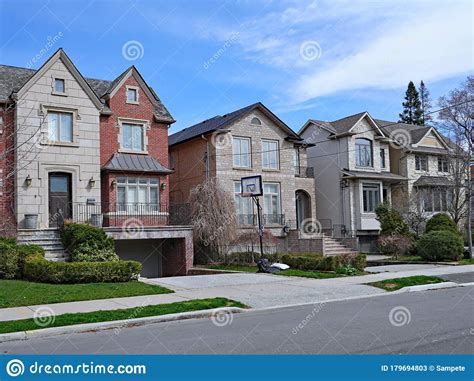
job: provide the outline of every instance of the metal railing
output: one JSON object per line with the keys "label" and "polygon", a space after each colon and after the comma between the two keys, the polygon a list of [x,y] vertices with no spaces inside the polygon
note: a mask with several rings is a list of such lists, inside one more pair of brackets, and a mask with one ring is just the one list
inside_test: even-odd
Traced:
{"label": "metal railing", "polygon": [[308,167],[296,166],[294,167],[295,171],[295,175],[296,177],[309,178],[314,178],[314,168],[312,167]]}
{"label": "metal railing", "polygon": [[[285,223],[285,214],[262,214],[262,221],[264,225],[279,225],[283,226]],[[251,225],[256,226],[258,223],[258,218],[257,214],[237,214],[237,221],[239,225]]]}

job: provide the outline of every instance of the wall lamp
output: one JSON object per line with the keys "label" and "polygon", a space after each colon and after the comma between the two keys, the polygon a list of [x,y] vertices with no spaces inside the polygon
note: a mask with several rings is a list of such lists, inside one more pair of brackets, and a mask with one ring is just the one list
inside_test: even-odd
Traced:
{"label": "wall lamp", "polygon": [[26,187],[30,187],[32,183],[32,180],[29,174],[28,174],[25,180],[25,183]]}
{"label": "wall lamp", "polygon": [[89,187],[92,188],[95,186],[95,181],[93,177],[92,176],[89,180]]}
{"label": "wall lamp", "polygon": [[161,183],[160,188],[163,192],[166,188],[167,184],[165,183]]}

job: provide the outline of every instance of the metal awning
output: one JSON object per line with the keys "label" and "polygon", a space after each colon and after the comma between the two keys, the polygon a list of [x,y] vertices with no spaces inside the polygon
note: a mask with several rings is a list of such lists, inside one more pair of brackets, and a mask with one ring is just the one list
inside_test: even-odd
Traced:
{"label": "metal awning", "polygon": [[103,169],[107,171],[138,172],[155,173],[162,174],[169,174],[174,172],[162,165],[159,161],[152,157],[147,155],[131,154],[119,153],[115,153],[111,159],[107,163],[103,168]]}

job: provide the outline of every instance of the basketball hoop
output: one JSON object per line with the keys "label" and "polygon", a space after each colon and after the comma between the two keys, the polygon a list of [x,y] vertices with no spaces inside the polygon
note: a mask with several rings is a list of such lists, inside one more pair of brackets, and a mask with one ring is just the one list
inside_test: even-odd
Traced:
{"label": "basketball hoop", "polygon": [[250,176],[241,178],[241,196],[244,197],[255,197],[262,196],[263,194],[262,182],[262,178],[260,174],[256,176]]}

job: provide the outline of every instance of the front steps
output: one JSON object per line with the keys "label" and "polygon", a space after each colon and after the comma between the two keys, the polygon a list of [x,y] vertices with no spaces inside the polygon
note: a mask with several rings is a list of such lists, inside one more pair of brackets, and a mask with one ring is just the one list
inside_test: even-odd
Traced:
{"label": "front steps", "polygon": [[327,234],[323,234],[322,238],[323,240],[323,251],[324,255],[329,256],[348,254],[356,254],[357,252],[348,247],[341,243],[336,239],[326,235]]}
{"label": "front steps", "polygon": [[35,230],[19,229],[17,239],[19,243],[24,244],[35,244],[41,246],[45,251],[45,258],[52,261],[63,261],[67,260],[68,256],[66,252],[60,239],[59,231],[56,229],[47,229]]}

